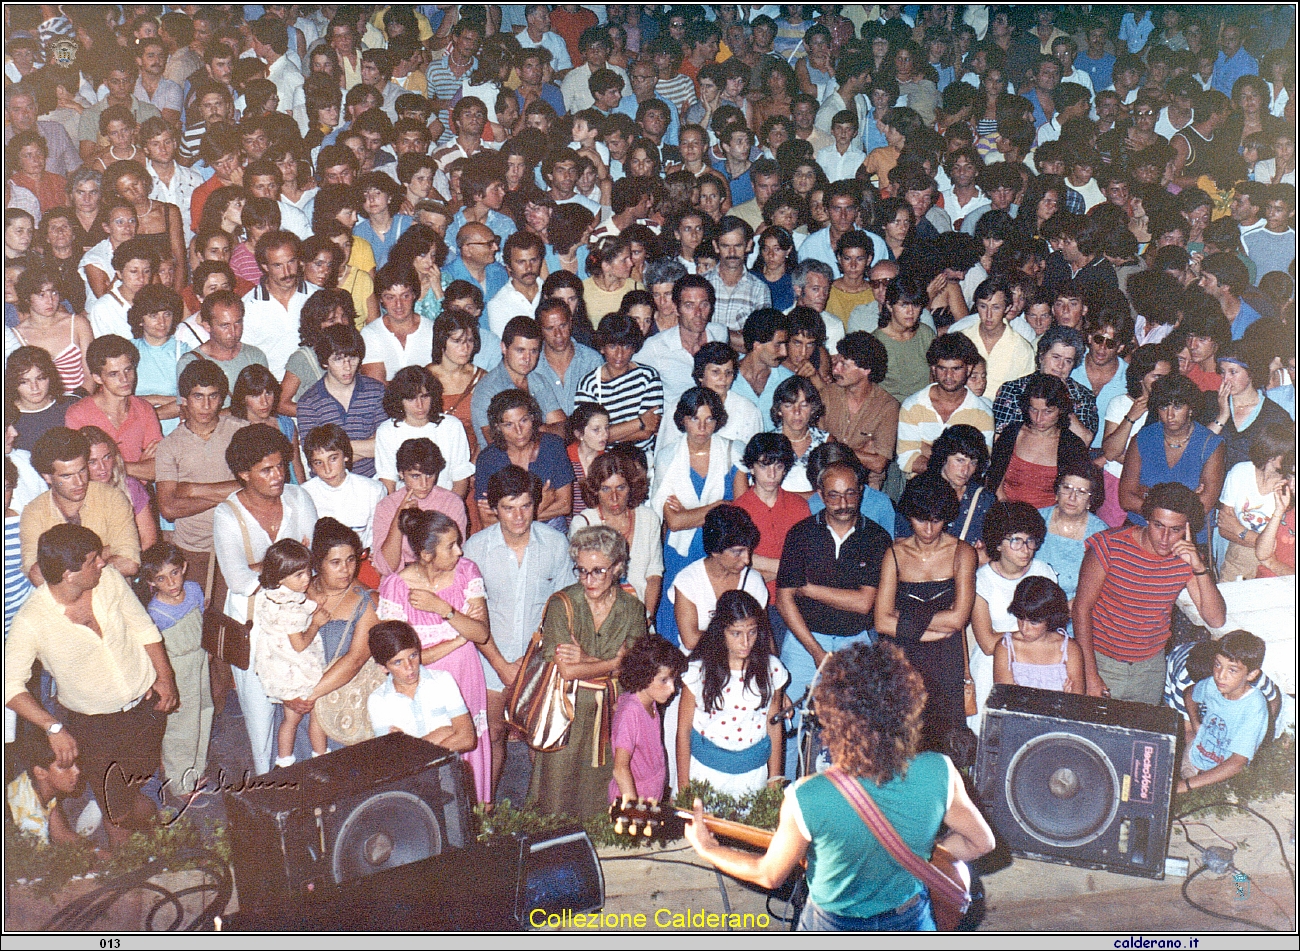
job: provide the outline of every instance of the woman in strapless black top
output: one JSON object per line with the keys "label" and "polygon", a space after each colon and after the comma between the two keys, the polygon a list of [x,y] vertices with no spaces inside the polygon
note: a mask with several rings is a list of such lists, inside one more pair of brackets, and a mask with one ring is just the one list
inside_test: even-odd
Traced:
{"label": "woman in strapless black top", "polygon": [[929,482],[923,489],[915,479],[901,497],[897,511],[910,522],[914,535],[895,542],[883,564],[874,620],[879,634],[893,637],[923,679],[928,696],[923,716],[923,747],[943,750],[952,731],[964,725],[965,631],[974,602],[977,558],[974,548],[946,532],[946,526],[955,518],[960,506],[954,492],[944,483]]}

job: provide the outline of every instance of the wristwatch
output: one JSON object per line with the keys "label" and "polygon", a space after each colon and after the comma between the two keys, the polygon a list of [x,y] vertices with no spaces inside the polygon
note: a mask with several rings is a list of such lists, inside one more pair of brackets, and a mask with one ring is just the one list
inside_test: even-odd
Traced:
{"label": "wristwatch", "polygon": [[60,733],[64,729],[64,725],[60,722],[55,722],[46,728],[46,733],[51,736]]}
{"label": "wristwatch", "polygon": [[456,616],[457,612],[454,607],[450,607],[448,614],[444,616],[444,621],[449,622]]}
{"label": "wristwatch", "polygon": [[1239,541],[1244,541],[1247,536],[1247,530],[1243,528],[1238,534]]}

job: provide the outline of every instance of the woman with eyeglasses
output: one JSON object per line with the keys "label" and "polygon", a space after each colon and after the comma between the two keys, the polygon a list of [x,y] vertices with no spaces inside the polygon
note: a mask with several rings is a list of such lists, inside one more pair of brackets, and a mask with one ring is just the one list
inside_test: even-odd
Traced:
{"label": "woman with eyeglasses", "polygon": [[613,678],[630,646],[646,634],[645,605],[618,584],[628,561],[628,543],[617,530],[600,524],[574,532],[569,547],[579,582],[550,597],[542,623],[544,657],[557,663],[561,677],[580,682],[566,747],[537,754],[528,799],[543,811],[586,819],[604,812],[608,804],[608,788],[613,775],[614,756],[607,730],[601,729],[612,715],[616,695]]}
{"label": "woman with eyeglasses", "polygon": [[1095,514],[1105,498],[1101,471],[1094,465],[1065,464],[1060,467],[1054,488],[1057,504],[1039,510],[1047,526],[1047,533],[1039,552],[1039,558],[1057,573],[1057,581],[1072,606],[1078,583],[1087,538],[1109,526]]}
{"label": "woman with eyeglasses", "polygon": [[625,579],[646,606],[648,617],[654,617],[659,605],[663,584],[663,548],[661,538],[662,519],[648,504],[649,482],[643,453],[628,444],[619,444],[598,456],[587,469],[580,488],[587,505],[571,519],[570,536],[589,526],[606,525],[618,531],[627,542],[630,551]]}
{"label": "woman with eyeglasses", "polygon": [[993,684],[993,652],[1006,633],[1018,631],[1018,622],[1009,609],[1018,583],[1025,577],[1040,576],[1056,582],[1056,571],[1034,555],[1042,546],[1048,530],[1041,514],[1032,506],[1023,502],[998,502],[989,511],[985,521],[983,539],[991,561],[978,569],[975,576],[975,600],[969,623],[976,642],[969,650],[969,679],[973,682],[978,708],[977,714],[967,720],[968,725],[978,734],[985,702]]}

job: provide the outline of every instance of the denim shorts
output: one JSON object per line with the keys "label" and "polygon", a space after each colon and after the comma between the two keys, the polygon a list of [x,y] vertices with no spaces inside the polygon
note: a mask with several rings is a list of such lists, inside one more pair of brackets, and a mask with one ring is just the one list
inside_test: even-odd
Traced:
{"label": "denim shorts", "polygon": [[810,900],[806,902],[797,928],[801,931],[937,931],[928,894],[923,891],[898,908],[883,912],[867,918],[862,918],[839,915],[823,910]]}

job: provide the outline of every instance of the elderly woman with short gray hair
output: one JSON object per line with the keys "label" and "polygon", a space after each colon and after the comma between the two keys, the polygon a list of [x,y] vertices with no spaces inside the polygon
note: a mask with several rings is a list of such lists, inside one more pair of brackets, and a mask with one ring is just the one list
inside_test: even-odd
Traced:
{"label": "elderly woman with short gray hair", "polygon": [[628,561],[628,544],[621,534],[608,526],[598,525],[576,531],[570,541],[570,552],[579,582],[551,596],[542,622],[544,659],[556,662],[563,678],[578,681],[579,689],[567,745],[563,749],[537,754],[528,798],[546,812],[586,819],[607,809],[608,787],[613,774],[613,754],[606,725],[611,722],[616,693],[613,681],[622,660],[633,642],[646,634],[645,606],[618,584]]}

